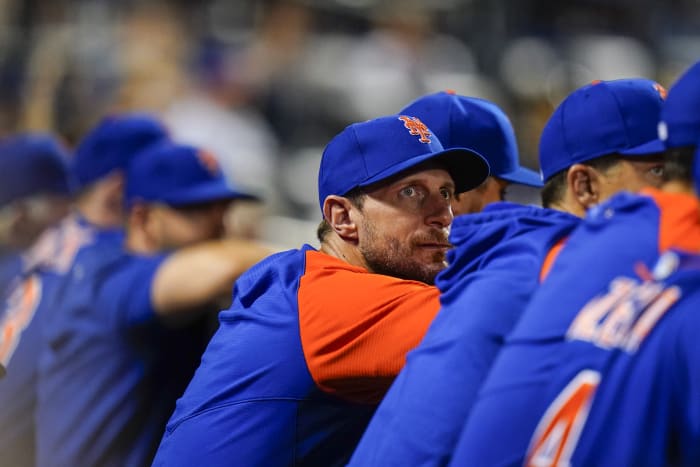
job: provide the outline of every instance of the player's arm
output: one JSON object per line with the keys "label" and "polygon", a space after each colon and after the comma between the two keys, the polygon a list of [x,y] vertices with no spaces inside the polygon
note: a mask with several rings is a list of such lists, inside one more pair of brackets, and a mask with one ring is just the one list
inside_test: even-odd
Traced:
{"label": "player's arm", "polygon": [[212,241],[181,249],[172,254],[158,267],[151,285],[151,303],[155,312],[163,319],[174,320],[185,319],[191,310],[205,304],[220,300],[230,302],[233,284],[240,275],[253,265],[277,250],[257,242],[239,239],[228,238],[222,240]]}

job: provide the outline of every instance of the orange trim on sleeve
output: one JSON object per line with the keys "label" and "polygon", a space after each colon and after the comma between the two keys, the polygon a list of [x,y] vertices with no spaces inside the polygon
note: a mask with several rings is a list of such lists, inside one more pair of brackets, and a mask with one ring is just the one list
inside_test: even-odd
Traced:
{"label": "orange trim on sleeve", "polygon": [[662,252],[672,248],[694,253],[700,252],[700,203],[696,197],[690,194],[680,193],[671,193],[647,187],[642,193],[653,198],[660,210],[659,231],[659,251]]}
{"label": "orange trim on sleeve", "polygon": [[565,244],[568,237],[564,237],[558,241],[552,246],[548,252],[542,265],[539,277],[539,283],[543,282],[549,273],[555,261],[562,249]]}
{"label": "orange trim on sleeve", "polygon": [[306,271],[301,280],[298,293],[300,336],[307,365],[314,381],[324,391],[355,402],[368,403],[379,402],[400,370],[404,366],[406,354],[420,342],[440,307],[438,288],[414,281],[409,281],[372,273],[317,251],[309,251],[306,255]]}

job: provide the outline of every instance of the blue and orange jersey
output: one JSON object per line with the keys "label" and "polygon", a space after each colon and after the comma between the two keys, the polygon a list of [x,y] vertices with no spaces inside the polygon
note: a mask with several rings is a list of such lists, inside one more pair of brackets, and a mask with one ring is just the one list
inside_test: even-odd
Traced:
{"label": "blue and orange jersey", "polygon": [[351,465],[444,465],[449,458],[477,392],[507,335],[515,324],[539,282],[538,278],[550,250],[567,236],[581,220],[577,217],[558,211],[508,203],[493,203],[480,213],[456,217],[452,225],[450,239],[454,247],[448,254],[449,267],[439,274],[436,282],[441,292],[441,309],[419,346],[408,354],[406,365],[379,406],[352,458]]}
{"label": "blue and orange jersey", "polygon": [[23,257],[23,267],[13,284],[3,296],[0,315],[0,363],[9,369],[6,378],[0,380],[0,403],[4,408],[0,413],[0,448],[3,463],[14,466],[35,466],[35,420],[37,369],[42,340],[42,324],[53,310],[60,280],[70,266],[79,245],[89,238],[88,228],[78,217],[70,216],[57,226],[45,232],[31,249]]}
{"label": "blue and orange jersey", "polygon": [[239,278],[234,288],[234,301],[230,309],[220,313],[220,326],[202,358],[202,362],[169,422],[154,463],[159,466],[225,465],[233,461],[239,465],[345,465],[375,408],[404,363],[406,353],[417,345],[439,308],[439,290],[434,286],[372,273],[306,246],[274,255],[252,268]]}
{"label": "blue and orange jersey", "polygon": [[[657,361],[638,359],[636,355],[655,355],[663,351],[656,341],[654,324],[678,299],[664,292],[672,286],[654,284],[654,270],[662,254],[670,249],[691,253],[700,252],[700,203],[691,195],[666,193],[651,189],[640,195],[620,194],[593,210],[568,239],[545,281],[536,292],[494,363],[478,395],[454,453],[453,465],[664,465],[665,450],[677,447],[661,439],[669,417],[683,416],[683,411],[672,414],[656,407],[656,399],[666,399],[668,389],[659,383],[666,378]],[[626,413],[639,412],[636,416],[596,426],[584,422],[592,401],[614,414],[616,404]],[[619,385],[634,374],[639,378],[626,391],[612,392],[609,400],[595,394],[598,387]],[[589,444],[588,429],[599,444]],[[624,337],[626,345],[618,345]]]}

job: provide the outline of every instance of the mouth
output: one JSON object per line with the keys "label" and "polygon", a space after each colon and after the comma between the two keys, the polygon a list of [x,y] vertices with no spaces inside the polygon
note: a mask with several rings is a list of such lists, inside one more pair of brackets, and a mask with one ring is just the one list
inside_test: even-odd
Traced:
{"label": "mouth", "polygon": [[447,243],[421,243],[418,247],[425,249],[440,250],[445,251],[451,248],[452,246],[451,244]]}

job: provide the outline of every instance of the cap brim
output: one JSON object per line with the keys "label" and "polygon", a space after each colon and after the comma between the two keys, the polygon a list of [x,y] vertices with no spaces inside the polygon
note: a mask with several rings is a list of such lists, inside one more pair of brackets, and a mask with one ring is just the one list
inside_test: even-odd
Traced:
{"label": "cap brim", "polygon": [[183,206],[213,202],[239,199],[259,201],[260,199],[258,196],[233,189],[224,183],[217,180],[210,183],[204,184],[182,192],[164,197],[163,201],[172,206]]}
{"label": "cap brim", "polygon": [[471,190],[482,184],[490,174],[490,168],[485,158],[475,151],[467,148],[451,148],[446,150],[434,153],[429,153],[413,157],[391,167],[362,182],[359,186],[364,187],[386,179],[403,171],[427,161],[432,160],[445,164],[455,184],[455,192],[459,193]]}
{"label": "cap brim", "polygon": [[628,149],[618,151],[619,154],[630,156],[638,156],[653,155],[665,152],[666,147],[663,141],[659,139],[655,139],[653,140],[638,146]]}
{"label": "cap brim", "polygon": [[540,188],[543,186],[543,182],[539,173],[523,167],[518,167],[515,171],[499,174],[492,174],[492,176],[505,180],[509,182],[524,185]]}

